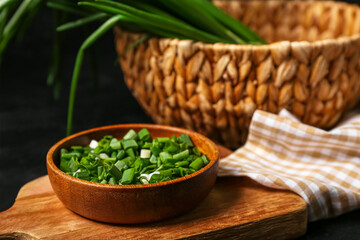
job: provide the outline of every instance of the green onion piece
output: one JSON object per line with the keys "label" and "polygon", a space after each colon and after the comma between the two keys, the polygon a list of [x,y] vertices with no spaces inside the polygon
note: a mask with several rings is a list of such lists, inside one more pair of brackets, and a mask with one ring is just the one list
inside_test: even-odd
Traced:
{"label": "green onion piece", "polygon": [[62,170],[64,172],[70,172],[68,165],[69,167],[69,160],[63,159],[60,161],[60,170]]}
{"label": "green onion piece", "polygon": [[61,155],[69,152],[65,149],[61,149],[60,152]]}
{"label": "green onion piece", "polygon": [[134,165],[136,173],[137,172],[141,172],[143,168],[144,168],[149,164],[149,160],[147,159],[145,159],[138,157],[135,162]]}
{"label": "green onion piece", "polygon": [[202,155],[201,158],[203,161],[204,165],[206,165],[210,162],[206,155]]}
{"label": "green onion piece", "polygon": [[150,148],[151,151],[153,155],[158,156],[159,156],[160,152],[161,154],[161,149],[158,147],[154,146]]}
{"label": "green onion piece", "polygon": [[115,157],[113,158],[105,158],[103,159],[105,163],[111,163],[111,164],[115,163],[117,159]]}
{"label": "green onion piece", "polygon": [[170,176],[171,177],[173,173],[172,169],[168,169],[166,170],[161,170],[159,171],[161,175],[166,176]]}
{"label": "green onion piece", "polygon": [[151,151],[148,149],[141,149],[140,153],[140,157],[143,158],[147,158],[148,160],[151,156]]}
{"label": "green onion piece", "polygon": [[189,168],[191,169],[185,169],[186,176],[187,175],[194,173],[196,170]]}
{"label": "green onion piece", "polygon": [[99,183],[107,184],[108,182],[104,179]]}
{"label": "green onion piece", "polygon": [[112,184],[112,185],[116,184],[116,181],[114,177],[111,177],[108,183],[108,184]]}
{"label": "green onion piece", "polygon": [[162,162],[160,158],[161,157],[157,158],[157,165],[160,169],[162,166]]}
{"label": "green onion piece", "polygon": [[203,167],[204,165],[204,163],[202,159],[200,158],[198,158],[190,164],[189,167],[195,170],[196,171],[197,171]]}
{"label": "green onion piece", "polygon": [[150,163],[157,163],[157,157],[156,159],[155,155],[152,155],[150,158]]}
{"label": "green onion piece", "polygon": [[185,134],[181,134],[183,135],[180,135],[179,140],[184,143],[187,143],[188,147],[194,147],[194,145],[189,136],[190,135]]}
{"label": "green onion piece", "polygon": [[174,168],[175,166],[173,162],[170,161],[174,159],[169,159],[169,160],[161,166],[163,166],[163,170],[164,169]]}
{"label": "green onion piece", "polygon": [[121,184],[124,185],[131,184],[131,183],[133,180],[135,172],[135,169],[133,168],[129,168],[131,169],[126,169],[124,172],[121,180]]}
{"label": "green onion piece", "polygon": [[129,166],[130,166],[134,163],[135,159],[130,156],[129,156],[125,158],[120,161],[124,161],[128,167]]}
{"label": "green onion piece", "polygon": [[74,172],[78,170],[79,166],[76,160],[73,159],[75,158],[71,158],[71,159],[68,164],[68,169],[72,172]]}
{"label": "green onion piece", "polygon": [[97,171],[98,177],[100,181],[103,177],[104,173],[105,173],[104,168],[103,166],[98,166]]}
{"label": "green onion piece", "polygon": [[147,166],[141,170],[140,174],[142,174],[146,172],[146,173],[150,173],[155,171],[155,169],[157,166],[156,164],[152,164]]}
{"label": "green onion piece", "polygon": [[116,153],[115,151],[111,153],[111,158],[117,158],[117,151]]}
{"label": "green onion piece", "polygon": [[119,150],[116,156],[117,159],[121,159],[125,157],[125,151],[124,150],[120,150],[120,152]]}
{"label": "green onion piece", "polygon": [[180,167],[178,168],[180,172],[180,176],[182,177],[186,175],[186,173],[184,169],[185,168]]}
{"label": "green onion piece", "polygon": [[89,173],[87,172],[75,172],[73,176],[80,179],[87,180],[89,179]]}
{"label": "green onion piece", "polygon": [[110,143],[110,147],[115,150],[117,150],[121,149],[121,142],[115,138],[113,138]]}
{"label": "green onion piece", "polygon": [[79,157],[77,158],[81,157],[81,153],[77,152],[73,152],[69,153],[65,153],[61,154],[61,158],[64,159],[71,159],[73,157]]}
{"label": "green onion piece", "polygon": [[138,135],[136,133],[132,128],[131,131],[130,129],[124,137],[122,138],[126,140],[132,139],[133,140],[137,139]]}
{"label": "green onion piece", "polygon": [[79,152],[83,152],[84,148],[85,147],[79,146],[73,146],[69,149]]}
{"label": "green onion piece", "polygon": [[134,152],[133,148],[128,148],[126,151],[125,150],[126,154],[134,159],[136,158],[135,152]]}
{"label": "green onion piece", "polygon": [[115,179],[120,180],[122,176],[122,174],[119,168],[114,164],[109,170],[110,173]]}
{"label": "green onion piece", "polygon": [[114,165],[115,166],[120,170],[126,169],[128,168],[128,164],[127,166],[126,161],[122,160],[117,161]]}
{"label": "green onion piece", "polygon": [[145,142],[142,146],[142,148],[150,149],[151,148],[153,144],[150,142]]}
{"label": "green onion piece", "polygon": [[166,143],[170,141],[170,138],[168,137],[161,137],[157,138],[158,142],[161,143]]}
{"label": "green onion piece", "polygon": [[172,175],[179,176],[180,176],[180,172],[179,168],[172,168],[171,171],[172,171]]}
{"label": "green onion piece", "polygon": [[185,157],[189,156],[189,150],[186,150],[181,152],[177,154],[175,154],[173,155],[173,159],[178,160],[184,159]]}
{"label": "green onion piece", "polygon": [[161,152],[160,154],[160,158],[163,163],[168,162],[166,161],[173,158],[173,156],[172,155],[166,152]]}
{"label": "green onion piece", "polygon": [[187,149],[189,148],[187,147],[189,147],[187,143],[184,142],[179,144],[181,152],[182,151],[183,151]]}
{"label": "green onion piece", "polygon": [[187,161],[179,161],[181,162],[176,162],[175,165],[177,167],[188,167],[190,163]]}
{"label": "green onion piece", "polygon": [[89,180],[92,182],[94,182],[98,183],[99,181],[96,177],[93,177]]}
{"label": "green onion piece", "polygon": [[151,137],[150,133],[149,132],[146,128],[142,129],[138,132],[139,139],[142,141],[146,141],[150,139]]}
{"label": "green onion piece", "polygon": [[179,143],[178,145],[175,141],[174,143],[171,139],[171,141],[167,142],[166,146],[163,150],[163,151],[171,153],[175,153],[179,151]]}
{"label": "green onion piece", "polygon": [[138,145],[136,141],[132,139],[128,140],[124,140],[122,143],[123,146],[125,150],[129,149],[130,148],[138,148]]}
{"label": "green onion piece", "polygon": [[192,149],[194,154],[197,156],[201,156],[201,154],[200,150],[196,147],[195,147]]}

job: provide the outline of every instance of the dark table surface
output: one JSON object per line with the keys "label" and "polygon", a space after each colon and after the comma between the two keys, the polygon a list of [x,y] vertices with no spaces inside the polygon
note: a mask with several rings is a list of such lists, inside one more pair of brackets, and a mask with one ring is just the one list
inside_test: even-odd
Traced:
{"label": "dark table surface", "polygon": [[[82,31],[70,31],[65,40],[65,47],[62,52],[63,62],[61,69],[63,82],[59,101],[55,101],[53,97],[52,88],[47,86],[46,79],[52,48],[52,26],[51,15],[48,10],[43,9],[36,19],[21,44],[12,43],[5,55],[0,71],[0,212],[11,207],[21,186],[33,179],[47,174],[45,163],[45,158],[47,151],[52,145],[65,136],[69,84],[73,68],[76,52],[85,36]],[[114,64],[116,57],[113,44],[113,33],[108,33],[96,44],[95,51],[98,59],[99,83],[97,88],[91,78],[90,61],[85,60],[77,93],[73,131],[75,132],[99,126],[124,123],[152,123],[151,119],[144,113],[124,83],[120,67]],[[308,233],[300,239],[360,239],[360,209],[332,219],[317,221],[308,225]]]}

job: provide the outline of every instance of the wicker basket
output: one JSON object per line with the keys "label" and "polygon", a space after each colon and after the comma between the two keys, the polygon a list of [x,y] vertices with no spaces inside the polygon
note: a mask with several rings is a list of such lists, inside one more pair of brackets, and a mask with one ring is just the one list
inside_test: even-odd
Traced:
{"label": "wicker basket", "polygon": [[[207,44],[186,40],[153,38],[128,51],[120,60],[128,87],[144,109],[156,123],[176,125],[200,132],[230,147],[237,147],[245,141],[253,112],[257,109],[278,113],[282,108],[287,108],[302,121],[317,127],[329,128],[337,122],[345,110],[351,108],[358,101],[360,88],[360,10],[358,6],[339,2],[279,1],[214,1],[217,5],[252,28],[272,44],[261,46],[218,44]],[[127,46],[138,39],[141,35],[125,32],[115,28],[117,52],[122,53]]]}

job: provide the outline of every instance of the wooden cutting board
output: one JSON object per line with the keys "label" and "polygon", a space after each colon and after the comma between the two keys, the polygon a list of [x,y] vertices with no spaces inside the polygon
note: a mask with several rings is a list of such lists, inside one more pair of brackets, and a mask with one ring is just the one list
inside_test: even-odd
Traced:
{"label": "wooden cutting board", "polygon": [[[82,217],[65,208],[55,195],[51,187],[48,176],[43,176],[24,185],[20,190],[13,206],[8,210],[0,213],[0,239],[121,239],[179,239],[183,238],[194,239],[284,239],[294,238],[305,234],[307,223],[307,212],[305,200],[291,192],[266,188],[245,177],[238,177],[218,178],[214,187],[205,200],[194,210],[181,216],[168,220],[150,224],[128,225],[118,225],[96,222]],[[221,156],[225,156],[231,152],[224,148],[220,148]]]}

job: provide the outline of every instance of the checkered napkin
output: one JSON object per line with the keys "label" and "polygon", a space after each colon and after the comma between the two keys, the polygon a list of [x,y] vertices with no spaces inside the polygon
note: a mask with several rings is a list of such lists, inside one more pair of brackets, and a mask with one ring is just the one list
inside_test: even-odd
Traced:
{"label": "checkered napkin", "polygon": [[333,217],[360,207],[360,114],[353,114],[346,119],[331,131],[326,131],[306,125],[301,123],[288,112],[284,110],[277,115],[257,110],[254,115],[251,124],[248,139],[245,145],[232,154],[220,161],[219,176],[247,176],[265,186],[280,189],[287,189],[293,191],[302,197],[308,203],[309,221],[313,221],[325,218]]}

